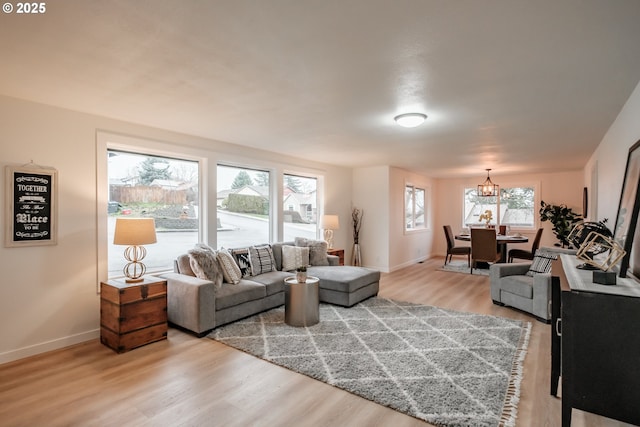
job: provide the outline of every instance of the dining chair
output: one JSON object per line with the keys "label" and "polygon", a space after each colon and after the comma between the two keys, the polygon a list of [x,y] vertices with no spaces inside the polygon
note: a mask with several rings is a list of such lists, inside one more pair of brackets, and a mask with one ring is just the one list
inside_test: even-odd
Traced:
{"label": "dining chair", "polygon": [[495,229],[475,228],[471,228],[471,274],[473,274],[473,269],[477,267],[478,262],[494,263],[501,259],[501,253],[498,249],[496,234]]}
{"label": "dining chair", "polygon": [[508,261],[509,263],[513,262],[513,259],[533,260],[535,252],[539,247],[540,242],[543,231],[543,228],[539,228],[537,231],[530,251],[521,249],[513,249],[509,250],[508,255]]}
{"label": "dining chair", "polygon": [[450,225],[445,225],[443,226],[447,244],[447,254],[445,258],[445,265],[452,260],[452,255],[466,255],[468,259],[468,266],[470,266],[470,262],[471,248],[468,246],[456,246],[454,236]]}

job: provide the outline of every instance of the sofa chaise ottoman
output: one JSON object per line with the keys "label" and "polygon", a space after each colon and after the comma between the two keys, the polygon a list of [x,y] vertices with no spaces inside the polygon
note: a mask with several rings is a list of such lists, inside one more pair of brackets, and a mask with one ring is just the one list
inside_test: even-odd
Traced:
{"label": "sofa chaise ottoman", "polygon": [[[283,305],[285,300],[284,291],[284,279],[296,275],[291,271],[283,271],[283,246],[296,246],[296,242],[282,242],[269,245],[259,245],[262,251],[266,246],[271,253],[274,264],[272,270],[251,275],[246,273],[248,259],[243,257],[248,248],[230,249],[229,253],[233,254],[236,265],[243,273],[242,278],[235,283],[226,282],[216,284],[213,280],[197,277],[191,266],[191,260],[188,254],[180,255],[174,264],[174,272],[158,275],[167,280],[168,318],[170,323],[193,332],[199,336],[203,336],[216,327]],[[323,302],[349,307],[365,299],[377,295],[379,288],[380,272],[369,268],[349,266],[338,266],[338,256],[327,255],[325,246],[325,254],[320,265],[311,265],[307,270],[308,275],[319,278],[319,300]]]}

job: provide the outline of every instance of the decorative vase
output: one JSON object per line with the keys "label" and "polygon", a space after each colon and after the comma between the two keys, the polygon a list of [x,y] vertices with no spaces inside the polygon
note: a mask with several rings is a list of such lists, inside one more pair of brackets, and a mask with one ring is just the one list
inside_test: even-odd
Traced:
{"label": "decorative vase", "polygon": [[352,253],[351,265],[356,266],[361,266],[361,252],[360,247],[358,243],[354,243]]}
{"label": "decorative vase", "polygon": [[296,279],[298,283],[305,283],[307,279],[307,272],[302,272],[298,271],[297,273],[296,271]]}

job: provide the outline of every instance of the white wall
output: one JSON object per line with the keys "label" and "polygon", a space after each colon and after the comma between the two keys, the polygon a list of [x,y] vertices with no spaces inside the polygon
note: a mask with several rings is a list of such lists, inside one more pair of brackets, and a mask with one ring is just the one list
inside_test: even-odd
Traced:
{"label": "white wall", "polygon": [[[350,219],[352,178],[351,170],[234,145],[150,128],[6,97],[0,97],[0,166],[25,164],[31,162],[58,169],[58,245],[12,248],[0,247],[0,363],[99,337],[99,297],[97,293],[97,212],[106,206],[97,206],[96,135],[99,129],[116,134],[131,135],[203,152],[213,166],[218,161],[237,161],[265,165],[277,171],[297,172],[309,169],[324,173],[325,211],[340,214],[342,220]],[[342,227],[335,234],[336,247],[343,247],[351,242],[350,227]],[[3,196],[0,223],[5,224],[6,208]],[[5,189],[5,171],[0,174],[0,188]]]}
{"label": "white wall", "polygon": [[[389,272],[389,182],[390,168],[386,165],[376,167],[358,168],[353,170],[353,195],[352,206],[363,210],[362,226],[359,237],[362,253],[362,265],[368,267],[375,268],[385,272]],[[353,237],[349,242],[353,243]]]}
{"label": "white wall", "polygon": [[[433,195],[433,179],[397,168],[390,168],[390,191],[389,256],[389,267],[391,272],[427,259],[431,255],[434,232],[433,227],[434,223],[433,218],[434,207],[437,203]],[[405,185],[413,185],[420,188],[424,188],[426,192],[426,225],[425,229],[419,229],[405,232],[405,214],[404,210],[405,200]]]}
{"label": "white wall", "polygon": [[[614,229],[617,214],[629,148],[640,139],[640,82],[606,134],[584,169],[584,185],[590,187],[590,191],[597,200],[597,217],[591,218],[595,220],[609,219],[608,225],[610,229]],[[592,180],[592,174],[595,170],[596,174],[597,186],[593,189]]]}
{"label": "white wall", "polygon": [[[433,208],[435,201],[433,194],[433,179],[390,166],[376,166],[378,167],[356,168],[353,172],[353,204],[364,210],[363,226],[361,232],[362,257],[364,266],[378,269],[384,272],[390,272],[418,262],[429,257],[433,240]],[[427,229],[406,233],[404,229],[404,190],[408,183],[425,189],[427,194]]]}

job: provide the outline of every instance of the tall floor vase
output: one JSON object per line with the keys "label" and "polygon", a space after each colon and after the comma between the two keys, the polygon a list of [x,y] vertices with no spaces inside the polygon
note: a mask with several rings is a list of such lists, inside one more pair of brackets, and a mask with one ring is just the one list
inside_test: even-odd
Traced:
{"label": "tall floor vase", "polygon": [[360,246],[357,242],[353,245],[352,254],[351,265],[354,266],[361,266],[361,253]]}

